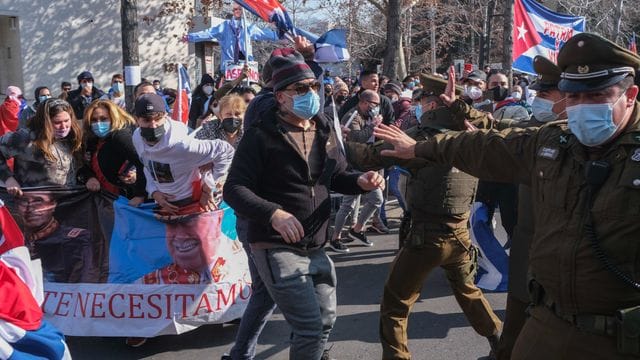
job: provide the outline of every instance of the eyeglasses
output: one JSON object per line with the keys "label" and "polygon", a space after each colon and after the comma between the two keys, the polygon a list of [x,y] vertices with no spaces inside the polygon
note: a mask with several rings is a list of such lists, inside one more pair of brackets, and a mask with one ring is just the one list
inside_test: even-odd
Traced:
{"label": "eyeglasses", "polygon": [[297,83],[292,85],[292,87],[288,87],[283,90],[288,91],[295,91],[299,95],[303,95],[307,93],[311,90],[313,90],[317,92],[320,88],[320,83],[316,81],[312,81],[314,82],[306,83]]}

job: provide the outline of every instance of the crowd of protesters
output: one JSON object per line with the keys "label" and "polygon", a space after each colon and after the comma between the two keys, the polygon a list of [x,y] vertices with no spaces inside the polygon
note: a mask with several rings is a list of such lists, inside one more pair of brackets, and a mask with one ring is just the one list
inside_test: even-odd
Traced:
{"label": "crowd of protesters", "polygon": [[[636,71],[640,60],[615,48],[617,67],[605,75],[578,68],[580,75],[573,77],[571,55],[564,55],[565,69],[539,56],[533,65],[539,76],[515,75],[511,78],[499,70],[472,70],[457,74],[451,69],[445,74],[418,74],[391,80],[373,71],[361,71],[356,80],[332,76],[313,61],[313,47],[306,39],[296,36],[294,48],[277,48],[263,67],[261,84],[248,84],[244,74],[237,80],[221,84],[205,73],[194,91],[187,125],[170,119],[176,91],[161,87],[159,81],[144,81],[135,87],[135,107],[126,110],[122,75],[112,75],[109,91],[99,90],[90,71],[83,71],[77,76],[78,89],[63,81],[59,97],[53,99],[51,90],[41,85],[33,90],[35,101],[27,105],[21,89],[10,85],[0,109],[0,176],[9,194],[20,197],[24,186],[85,186],[90,191],[103,191],[127,197],[131,206],[155,201],[161,211],[172,214],[216,209],[221,194],[237,214],[237,234],[247,253],[252,280],[252,296],[240,324],[234,346],[223,359],[253,359],[259,335],[277,305],[292,328],[290,359],[330,359],[326,344],[336,318],[336,272],[324,248],[348,254],[350,241],[374,247],[370,233],[386,234],[391,230],[385,209],[392,197],[403,212],[402,247],[386,281],[381,307],[380,333],[384,359],[411,359],[407,344],[407,319],[427,274],[435,267],[443,266],[458,302],[477,332],[488,339],[492,352],[487,358],[509,359],[525,320],[525,309],[528,303],[517,289],[527,285],[527,248],[522,263],[511,266],[521,272],[518,284],[510,285],[507,323],[501,339],[502,324],[474,282],[476,252],[469,239],[468,223],[470,207],[474,199],[487,204],[490,219],[498,207],[508,240],[504,247],[509,250],[515,237],[528,244],[533,236],[530,225],[525,232],[523,214],[531,212],[531,189],[506,180],[509,176],[485,175],[492,167],[479,170],[464,160],[453,160],[456,167],[447,166],[448,154],[434,160],[417,148],[413,154],[402,150],[433,138],[441,140],[459,133],[479,133],[520,140],[514,128],[536,127],[567,118],[568,93],[580,93],[592,89],[581,87],[580,81],[625,74],[614,79],[622,82]],[[560,147],[571,146],[560,136],[559,147],[543,147],[534,157],[556,160]],[[551,177],[560,170],[545,162],[539,173],[540,178]],[[548,298],[559,294],[545,293],[532,305],[546,307]],[[380,155],[395,145],[395,161]],[[585,38],[593,44],[612,47],[605,40]],[[142,346],[143,338],[128,338],[129,345]],[[332,205],[332,196],[342,195],[339,208]],[[519,151],[507,141],[500,150]],[[430,161],[400,160],[418,155]],[[590,146],[594,143],[577,135],[580,143]],[[458,169],[479,175],[480,181]],[[536,287],[548,279],[540,277]],[[332,209],[337,211],[330,225]]]}

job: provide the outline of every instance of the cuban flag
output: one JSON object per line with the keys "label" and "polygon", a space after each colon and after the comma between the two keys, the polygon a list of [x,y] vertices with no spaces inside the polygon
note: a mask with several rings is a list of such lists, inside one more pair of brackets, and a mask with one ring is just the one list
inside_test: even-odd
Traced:
{"label": "cuban flag", "polygon": [[514,0],[513,42],[512,65],[513,69],[521,72],[536,75],[533,66],[533,58],[539,54],[556,63],[558,51],[568,39],[574,35],[585,31],[585,18],[554,12],[533,0]]}
{"label": "cuban flag", "polygon": [[628,49],[635,54],[637,54],[637,48],[636,35],[634,31],[632,34],[632,36],[629,42]]}
{"label": "cuban flag", "polygon": [[0,200],[0,359],[16,360],[37,359],[71,359],[63,334],[43,319],[43,313],[40,306],[43,300],[42,280],[41,269],[30,260],[29,250],[25,247],[23,236],[16,223],[3,203]]}
{"label": "cuban flag", "polygon": [[315,50],[315,55],[314,60],[318,63],[334,63],[347,61],[351,58],[347,48],[346,33],[346,29],[333,29],[328,31],[322,35],[318,36],[310,32],[297,28],[297,32],[301,35],[305,37],[314,44]]}
{"label": "cuban flag", "polygon": [[293,22],[285,8],[276,0],[234,0],[234,1],[253,14],[258,17],[269,23],[275,23],[281,38],[287,33],[296,36],[296,31]]}
{"label": "cuban flag", "polygon": [[177,95],[174,104],[174,108],[172,112],[172,119],[187,124],[189,117],[189,110],[191,103],[191,92],[190,81],[188,73],[186,69],[182,64],[178,64],[178,78]]}

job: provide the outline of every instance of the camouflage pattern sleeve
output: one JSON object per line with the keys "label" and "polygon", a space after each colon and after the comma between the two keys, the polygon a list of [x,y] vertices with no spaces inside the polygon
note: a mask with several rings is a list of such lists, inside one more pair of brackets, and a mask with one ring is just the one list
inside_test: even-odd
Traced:
{"label": "camouflage pattern sleeve", "polygon": [[416,157],[421,158],[433,163],[453,166],[473,176],[489,181],[530,184],[539,134],[538,129],[532,128],[523,129],[511,128],[499,132],[495,130],[480,130],[472,132],[455,132],[437,135],[425,141],[418,142],[415,147]]}

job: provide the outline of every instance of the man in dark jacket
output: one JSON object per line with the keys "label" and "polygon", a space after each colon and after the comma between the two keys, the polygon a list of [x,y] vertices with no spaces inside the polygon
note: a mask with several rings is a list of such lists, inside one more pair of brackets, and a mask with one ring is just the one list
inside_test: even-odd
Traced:
{"label": "man in dark jacket", "polygon": [[104,92],[94,86],[94,79],[92,75],[89,71],[84,71],[79,74],[77,78],[79,85],[78,89],[69,92],[68,95],[67,100],[71,105],[74,111],[76,118],[79,120],[83,119],[84,111],[92,101],[99,99],[105,96]]}
{"label": "man in dark jacket", "polygon": [[[360,81],[361,89],[357,94],[348,99],[340,109],[338,113],[339,118],[342,119],[344,115],[356,106],[359,101],[358,94],[365,90],[371,90],[378,93],[379,87],[379,83],[378,74],[374,71],[364,71],[360,76]],[[388,97],[381,95],[379,112],[383,117],[383,123],[387,125],[395,123],[395,116],[391,101]]]}
{"label": "man in dark jacket", "polygon": [[249,220],[248,238],[257,269],[269,292],[292,328],[290,359],[320,359],[336,317],[335,272],[334,265],[323,250],[327,237],[330,210],[329,190],[349,194],[361,193],[383,186],[382,178],[375,172],[362,173],[349,171],[338,140],[329,122],[322,114],[318,115],[320,104],[318,93],[319,85],[313,73],[300,54],[292,49],[282,49],[271,57],[272,79],[276,105],[262,116],[259,122],[247,130],[238,148],[224,188],[224,198],[234,210]]}

